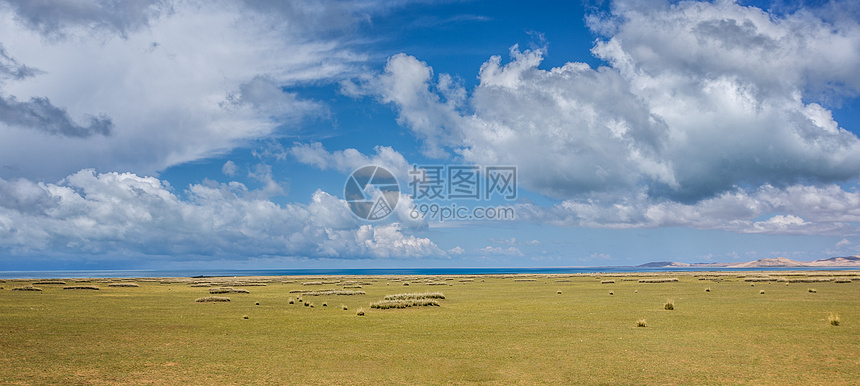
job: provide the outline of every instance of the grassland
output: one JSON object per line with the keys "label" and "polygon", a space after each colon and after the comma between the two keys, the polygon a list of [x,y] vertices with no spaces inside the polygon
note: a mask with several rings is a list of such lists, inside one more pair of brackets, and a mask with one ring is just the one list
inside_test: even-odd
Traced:
{"label": "grassland", "polygon": [[[518,384],[548,383],[676,384],[858,384],[860,374],[860,272],[674,274],[665,277],[646,274],[614,275],[567,275],[251,278],[102,280],[63,280],[101,288],[97,291],[64,290],[62,285],[40,285],[41,291],[15,291],[45,280],[6,280],[0,293],[0,384],[454,384],[473,383]],[[380,309],[369,307],[389,295],[434,293],[439,306]],[[243,289],[249,293],[230,293],[230,302],[195,302],[210,295],[209,287]],[[358,283],[365,294],[338,295],[344,288]],[[312,308],[299,301],[313,284]],[[110,285],[117,283],[136,283],[139,287]],[[669,298],[674,309],[665,309]]]}

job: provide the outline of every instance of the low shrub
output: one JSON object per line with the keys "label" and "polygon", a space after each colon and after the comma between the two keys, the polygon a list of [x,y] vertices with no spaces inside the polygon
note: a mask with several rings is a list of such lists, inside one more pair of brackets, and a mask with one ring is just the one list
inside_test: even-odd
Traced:
{"label": "low shrub", "polygon": [[219,296],[208,296],[210,297],[206,297],[195,299],[197,300],[194,301],[203,303],[216,302],[229,302],[231,298]]}
{"label": "low shrub", "polygon": [[96,286],[67,286],[62,289],[66,290],[99,290],[100,288]]}
{"label": "low shrub", "polygon": [[399,309],[403,308],[427,306],[440,306],[437,300],[433,299],[403,299],[399,300],[384,300],[372,303],[371,303],[370,307],[380,309],[388,309],[395,308]]}
{"label": "low shrub", "polygon": [[427,292],[425,293],[405,293],[389,295],[385,295],[383,299],[386,300],[401,300],[424,299],[445,299],[444,293],[439,292]]}
{"label": "low shrub", "polygon": [[638,283],[664,283],[673,282],[677,282],[680,280],[677,278],[650,278],[648,279],[640,279],[639,278]]}
{"label": "low shrub", "polygon": [[37,287],[29,286],[23,286],[21,287],[17,287],[11,289],[14,291],[42,291],[42,289]]}
{"label": "low shrub", "polygon": [[218,288],[213,288],[209,289],[209,293],[212,294],[236,293],[240,293],[247,294],[249,293],[249,291],[244,289],[238,289],[230,287],[220,287]]}

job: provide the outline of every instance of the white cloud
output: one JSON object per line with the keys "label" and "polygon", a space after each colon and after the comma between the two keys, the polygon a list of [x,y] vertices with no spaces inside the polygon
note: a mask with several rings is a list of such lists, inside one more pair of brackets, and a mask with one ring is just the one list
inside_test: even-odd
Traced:
{"label": "white cloud", "polygon": [[166,183],[154,177],[143,177],[130,173],[97,173],[92,170],[81,170],[56,184],[36,183],[25,179],[11,180],[0,179],[0,247],[17,255],[50,254],[89,254],[99,256],[121,256],[164,255],[187,256],[191,259],[215,258],[242,259],[253,257],[291,256],[315,258],[406,258],[447,256],[431,240],[405,234],[399,224],[360,225],[351,214],[345,202],[322,191],[317,191],[309,204],[278,205],[237,183],[191,185],[185,193],[186,199],[178,197]]}
{"label": "white cloud", "polygon": [[860,139],[838,126],[827,109],[816,103],[803,101],[810,89],[820,86],[851,94],[860,88],[860,26],[854,23],[834,32],[831,25],[809,16],[771,17],[759,10],[728,3],[687,3],[667,8],[627,7],[622,3],[615,8],[617,19],[612,39],[598,43],[593,52],[613,65],[594,69],[580,62],[546,70],[538,69],[544,51],[511,49],[511,63],[505,64],[495,55],[480,68],[480,84],[463,105],[464,90],[443,73],[435,82],[430,66],[402,53],[390,58],[384,73],[357,86],[380,95],[381,101],[396,105],[400,121],[425,141],[431,155],[439,155],[448,147],[476,164],[517,164],[525,185],[554,197],[569,198],[582,193],[623,192],[644,184],[650,187],[650,194],[695,201],[730,189],[737,184],[791,183],[801,179],[828,182],[854,177],[860,169]]}
{"label": "white cloud", "polygon": [[56,180],[83,168],[129,171],[149,175],[178,164],[220,154],[253,140],[289,132],[305,118],[327,115],[325,105],[284,89],[312,82],[333,82],[354,71],[365,55],[349,48],[346,32],[398,3],[321,1],[288,2],[168,1],[83,1],[72,2],[56,1],[40,2],[10,1],[0,6],[0,108],[0,177]]}
{"label": "white cloud", "polygon": [[299,162],[316,167],[322,170],[334,170],[348,174],[364,166],[372,165],[381,166],[387,169],[401,181],[406,181],[407,175],[410,165],[403,156],[392,148],[387,146],[374,146],[375,155],[369,156],[365,155],[353,148],[330,152],[325,149],[320,142],[306,143],[296,143],[286,152],[294,157]]}
{"label": "white cloud", "polygon": [[231,177],[235,176],[238,170],[238,166],[231,160],[227,160],[222,167],[222,173],[227,176]]}
{"label": "white cloud", "polygon": [[620,201],[580,200],[566,200],[559,204],[546,208],[528,204],[521,204],[516,207],[518,218],[525,221],[563,226],[619,228],[688,227],[704,229],[721,229],[741,233],[851,235],[860,234],[860,193],[844,190],[836,185],[821,187],[798,185],[782,188],[765,185],[750,193],[739,188],[696,203],[688,204],[651,198],[642,193]]}
{"label": "white cloud", "polygon": [[526,256],[517,248],[512,246],[507,248],[499,247],[486,246],[486,247],[480,249],[480,252],[491,255],[522,256]]}
{"label": "white cloud", "polygon": [[346,95],[373,95],[396,108],[400,122],[423,141],[426,155],[447,159],[453,153],[472,163],[517,165],[520,186],[564,201],[551,209],[524,205],[518,216],[561,225],[612,227],[679,225],[759,233],[834,234],[856,232],[856,196],[834,184],[855,182],[860,172],[860,139],[835,121],[826,103],[860,93],[860,23],[847,17],[827,19],[805,10],[779,15],[729,2],[638,3],[614,2],[611,14],[589,17],[590,27],[608,38],[597,42],[592,52],[610,66],[595,68],[579,62],[548,69],[539,68],[546,49],[521,50],[513,45],[508,64],[495,55],[479,68],[480,84],[469,92],[446,74],[435,75],[430,65],[405,54],[392,55],[382,73],[342,84]]}

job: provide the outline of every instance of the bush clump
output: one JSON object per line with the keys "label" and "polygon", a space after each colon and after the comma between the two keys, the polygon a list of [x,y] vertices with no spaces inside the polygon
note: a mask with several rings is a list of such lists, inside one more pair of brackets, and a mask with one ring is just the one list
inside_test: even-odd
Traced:
{"label": "bush clump", "polygon": [[17,287],[11,289],[14,291],[42,291],[42,289],[37,287],[29,286],[23,286],[21,287]]}
{"label": "bush clump", "polygon": [[77,286],[67,286],[62,289],[66,290],[99,290],[100,288],[96,286],[84,286],[81,285]]}
{"label": "bush clump", "polygon": [[440,306],[437,300],[433,299],[404,299],[400,300],[384,300],[372,303],[370,304],[371,308],[384,309],[388,309],[395,308],[399,309],[403,308],[427,306]]}
{"label": "bush clump", "polygon": [[680,280],[677,278],[650,278],[648,279],[640,279],[639,278],[638,283],[662,283],[673,282],[677,282]]}
{"label": "bush clump", "polygon": [[249,291],[244,289],[240,289],[229,287],[219,287],[217,288],[213,288],[209,289],[209,293],[212,294],[236,293],[242,293],[246,294],[250,292]]}
{"label": "bush clump", "polygon": [[401,300],[424,299],[445,299],[444,293],[438,292],[427,292],[425,293],[402,293],[400,294],[386,295],[383,300]]}
{"label": "bush clump", "polygon": [[219,296],[208,296],[210,297],[205,297],[199,298],[194,301],[202,303],[219,302],[229,302],[231,298]]}

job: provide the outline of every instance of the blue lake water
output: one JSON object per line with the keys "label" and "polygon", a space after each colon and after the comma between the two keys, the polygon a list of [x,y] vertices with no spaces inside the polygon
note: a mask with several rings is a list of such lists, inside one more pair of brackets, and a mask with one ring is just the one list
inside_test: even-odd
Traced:
{"label": "blue lake water", "polygon": [[222,276],[295,276],[328,275],[342,276],[349,275],[467,275],[490,274],[563,274],[586,273],[642,273],[665,272],[734,272],[757,271],[825,271],[858,270],[858,268],[814,267],[792,268],[663,268],[615,266],[611,267],[549,267],[527,268],[411,268],[389,269],[276,269],[254,270],[94,270],[21,271],[0,271],[0,279],[37,279],[60,278],[124,278],[169,277]]}

